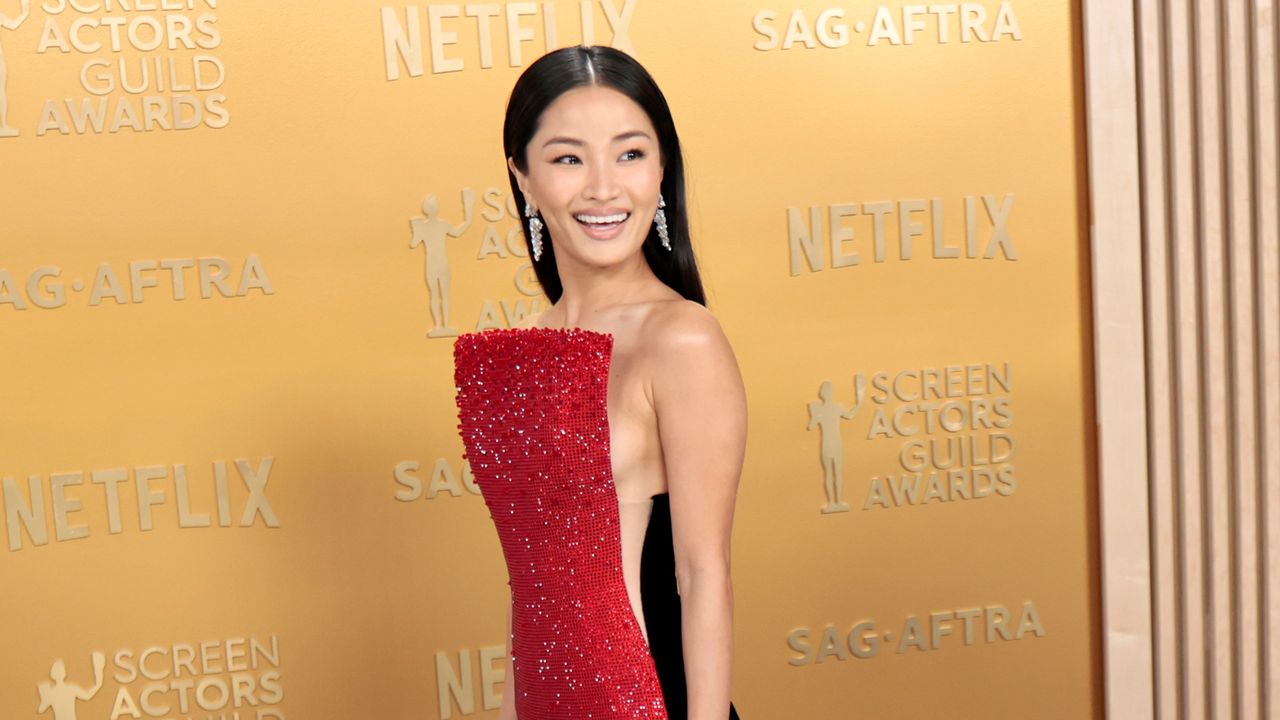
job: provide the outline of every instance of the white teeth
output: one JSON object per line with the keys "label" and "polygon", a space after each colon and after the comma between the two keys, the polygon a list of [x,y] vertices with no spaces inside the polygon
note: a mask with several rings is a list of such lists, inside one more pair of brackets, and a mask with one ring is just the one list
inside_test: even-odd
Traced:
{"label": "white teeth", "polygon": [[575,219],[588,224],[607,224],[618,223],[626,220],[629,215],[628,213],[621,213],[617,214],[604,216],[596,216],[581,214],[574,215]]}

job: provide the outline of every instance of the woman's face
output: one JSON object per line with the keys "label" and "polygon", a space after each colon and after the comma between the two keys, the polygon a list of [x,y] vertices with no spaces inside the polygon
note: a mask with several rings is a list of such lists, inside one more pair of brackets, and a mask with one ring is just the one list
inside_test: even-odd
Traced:
{"label": "woman's face", "polygon": [[640,251],[656,212],[663,171],[656,133],[646,113],[638,104],[614,89],[598,86],[583,86],[564,93],[543,111],[538,129],[526,149],[527,173],[521,173],[510,160],[509,164],[526,199],[541,215],[554,245],[558,262],[573,261],[592,266],[615,265]]}

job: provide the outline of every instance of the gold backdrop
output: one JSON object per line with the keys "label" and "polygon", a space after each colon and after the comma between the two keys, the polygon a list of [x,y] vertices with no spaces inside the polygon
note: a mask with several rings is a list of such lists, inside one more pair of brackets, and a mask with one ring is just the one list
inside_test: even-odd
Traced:
{"label": "gold backdrop", "polygon": [[450,355],[455,333],[508,324],[542,304],[508,197],[500,138],[503,103],[519,71],[547,49],[592,40],[632,51],[653,73],[672,105],[687,153],[693,233],[712,307],[734,344],[748,387],[751,430],[735,526],[736,654],[733,699],[745,718],[1098,717],[1099,709],[1088,315],[1077,8],[1065,0],[936,4],[795,2],[787,6],[657,0],[520,3],[406,4],[177,0],[0,0],[0,349],[0,472],[2,495],[0,714],[7,718],[493,718],[503,686],[505,568],[489,515],[461,457]]}

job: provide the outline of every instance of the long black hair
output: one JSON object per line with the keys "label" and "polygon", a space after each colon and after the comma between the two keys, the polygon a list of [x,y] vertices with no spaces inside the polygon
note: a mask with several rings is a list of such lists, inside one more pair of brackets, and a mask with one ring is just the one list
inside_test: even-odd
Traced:
{"label": "long black hair", "polygon": [[[664,170],[660,188],[664,200],[671,251],[663,248],[655,228],[651,226],[641,248],[647,263],[657,277],[684,297],[705,306],[706,300],[691,243],[686,200],[683,158],[673,118],[665,98],[650,74],[630,54],[605,46],[575,46],[552,51],[532,63],[517,80],[507,105],[503,133],[504,152],[522,173],[527,173],[527,146],[538,129],[540,118],[547,107],[562,94],[577,87],[595,85],[617,90],[635,102],[644,110],[655,128]],[[552,242],[543,242],[541,258],[533,264],[538,281],[551,302],[556,303],[563,293]],[[518,207],[521,194],[516,176],[508,169],[510,185]],[[521,214],[521,222],[531,257],[529,219]]]}

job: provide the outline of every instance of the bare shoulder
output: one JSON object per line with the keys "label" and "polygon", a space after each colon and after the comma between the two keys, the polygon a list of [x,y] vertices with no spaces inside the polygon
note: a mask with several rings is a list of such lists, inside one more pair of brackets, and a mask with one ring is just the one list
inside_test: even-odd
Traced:
{"label": "bare shoulder", "polygon": [[[666,303],[647,318],[642,336],[647,367],[647,393],[660,420],[659,425],[691,437],[712,431],[712,425],[723,429],[740,428],[746,417],[746,389],[743,377],[730,342],[714,314],[700,304],[683,300]],[[705,423],[705,417],[734,418],[735,423]]]}
{"label": "bare shoulder", "polygon": [[642,335],[649,353],[654,359],[684,362],[709,362],[713,364],[735,363],[730,343],[717,318],[709,309],[699,303],[681,298],[676,300],[659,303],[645,319]]}

